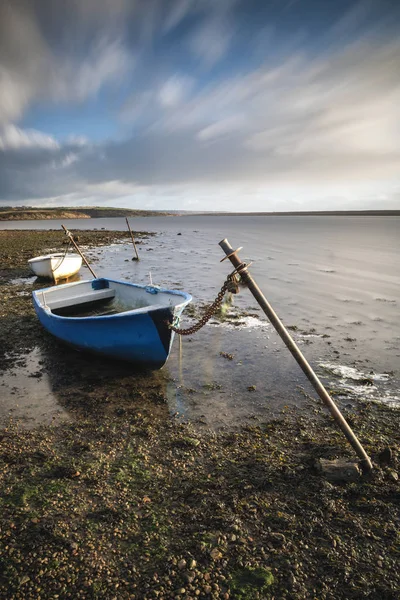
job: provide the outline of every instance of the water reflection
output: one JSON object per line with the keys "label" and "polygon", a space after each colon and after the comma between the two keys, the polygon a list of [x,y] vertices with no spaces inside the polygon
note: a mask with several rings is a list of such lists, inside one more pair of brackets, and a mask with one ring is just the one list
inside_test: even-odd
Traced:
{"label": "water reflection", "polygon": [[0,421],[4,422],[11,417],[15,420],[20,420],[27,426],[33,426],[39,423],[47,424],[68,421],[70,417],[67,410],[58,401],[53,389],[50,376],[44,367],[43,354],[38,346],[26,356],[18,361],[2,375],[0,386],[1,391],[0,414]]}
{"label": "water reflection", "polygon": [[168,414],[166,386],[168,381],[168,372],[151,372],[135,370],[134,366],[128,363],[119,362],[77,351],[46,335],[42,343],[5,372],[2,381],[2,401],[0,407],[0,421],[4,421],[10,416],[28,426],[43,423],[55,423],[82,418],[98,420],[105,416],[113,414],[122,415],[135,411],[142,411],[148,408],[159,413]]}

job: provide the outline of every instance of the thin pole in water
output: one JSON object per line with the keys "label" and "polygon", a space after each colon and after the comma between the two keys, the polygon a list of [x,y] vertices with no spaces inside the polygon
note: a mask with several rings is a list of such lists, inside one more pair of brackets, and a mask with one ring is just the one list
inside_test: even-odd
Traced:
{"label": "thin pole in water", "polygon": [[234,250],[226,238],[219,243],[226,255],[223,260],[228,258],[239,274],[243,283],[247,286],[268,318],[299,365],[328,409],[361,460],[367,471],[372,471],[373,467],[370,459],[356,436],[308,362],[265,297],[255,281],[248,271],[247,265],[241,261],[237,253],[239,250]]}
{"label": "thin pole in water", "polygon": [[139,260],[138,252],[137,249],[132,231],[127,217],[126,216],[126,221],[131,237],[134,248],[136,255],[136,257],[133,257],[132,260]]}
{"label": "thin pole in water", "polygon": [[97,279],[97,276],[93,270],[90,266],[88,262],[76,243],[71,232],[63,225],[61,225],[61,226],[66,234],[70,239],[75,248],[81,257],[95,279]]}

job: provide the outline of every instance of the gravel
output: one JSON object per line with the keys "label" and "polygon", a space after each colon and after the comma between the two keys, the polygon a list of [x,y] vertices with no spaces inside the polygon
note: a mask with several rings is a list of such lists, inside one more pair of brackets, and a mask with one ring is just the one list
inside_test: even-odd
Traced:
{"label": "gravel", "polygon": [[[26,257],[55,244],[55,232],[1,232],[0,249],[6,256],[0,275],[3,297],[0,328],[4,344],[0,370],[8,369],[10,351],[15,359],[34,343],[47,351],[43,369],[49,373],[61,358],[74,375],[70,380],[54,379],[54,387],[72,422],[28,429],[11,419],[0,431],[0,597],[8,600],[51,599],[194,599],[356,599],[397,600],[400,587],[399,550],[399,409],[361,401],[345,414],[375,464],[373,474],[352,482],[330,484],[317,468],[318,459],[355,458],[349,445],[316,401],[309,415],[294,413],[259,425],[215,432],[173,420],[166,399],[166,374],[135,373],[121,366],[89,360],[77,353],[67,353],[51,338],[40,331],[28,297],[16,295],[10,279],[27,275]],[[114,239],[114,232],[104,232],[105,243]]]}

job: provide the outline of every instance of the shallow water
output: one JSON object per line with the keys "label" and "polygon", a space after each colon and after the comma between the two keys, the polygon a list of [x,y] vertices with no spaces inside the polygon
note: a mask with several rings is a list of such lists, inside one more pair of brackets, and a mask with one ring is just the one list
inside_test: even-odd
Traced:
{"label": "shallow water", "polygon": [[36,348],[21,360],[16,362],[13,367],[7,370],[0,379],[0,419],[11,417],[17,420],[22,419],[26,426],[34,425],[38,423],[49,424],[53,422],[68,421],[70,418],[67,412],[57,400],[50,378],[43,369],[42,360],[42,354],[39,348]]}
{"label": "shallow water", "polygon": [[[374,399],[392,403],[399,403],[400,328],[399,319],[400,250],[399,217],[198,217],[145,218],[131,219],[132,229],[152,231],[160,234],[138,245],[141,261],[132,261],[133,249],[131,244],[117,244],[87,252],[98,275],[144,283],[150,282],[170,288],[183,289],[192,294],[196,307],[201,307],[214,299],[231,267],[227,261],[220,263],[223,254],[217,243],[226,236],[234,247],[243,246],[240,256],[244,260],[253,260],[251,272],[275,310],[286,324],[305,355],[341,404]],[[228,311],[228,320],[212,322],[196,334],[174,342],[172,354],[165,368],[170,380],[166,394],[172,411],[190,418],[199,418],[210,424],[227,425],[237,424],[248,418],[264,418],[292,405],[304,406],[305,395],[314,394],[299,367],[266,319],[248,290],[243,288]],[[125,219],[93,219],[65,222],[69,229],[105,228],[113,230],[126,228]],[[0,228],[58,228],[58,221],[0,223]],[[348,367],[362,374],[355,380],[348,376]],[[194,322],[183,314],[182,327]],[[88,272],[83,268],[81,272],[86,278]]]}

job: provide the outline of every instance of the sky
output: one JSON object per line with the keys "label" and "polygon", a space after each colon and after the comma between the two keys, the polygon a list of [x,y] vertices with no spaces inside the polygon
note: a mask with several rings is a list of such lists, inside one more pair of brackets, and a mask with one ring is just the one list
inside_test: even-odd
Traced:
{"label": "sky", "polygon": [[400,1],[394,0],[109,0],[2,0],[0,4],[0,206],[110,206],[160,210],[272,211],[400,208]]}

